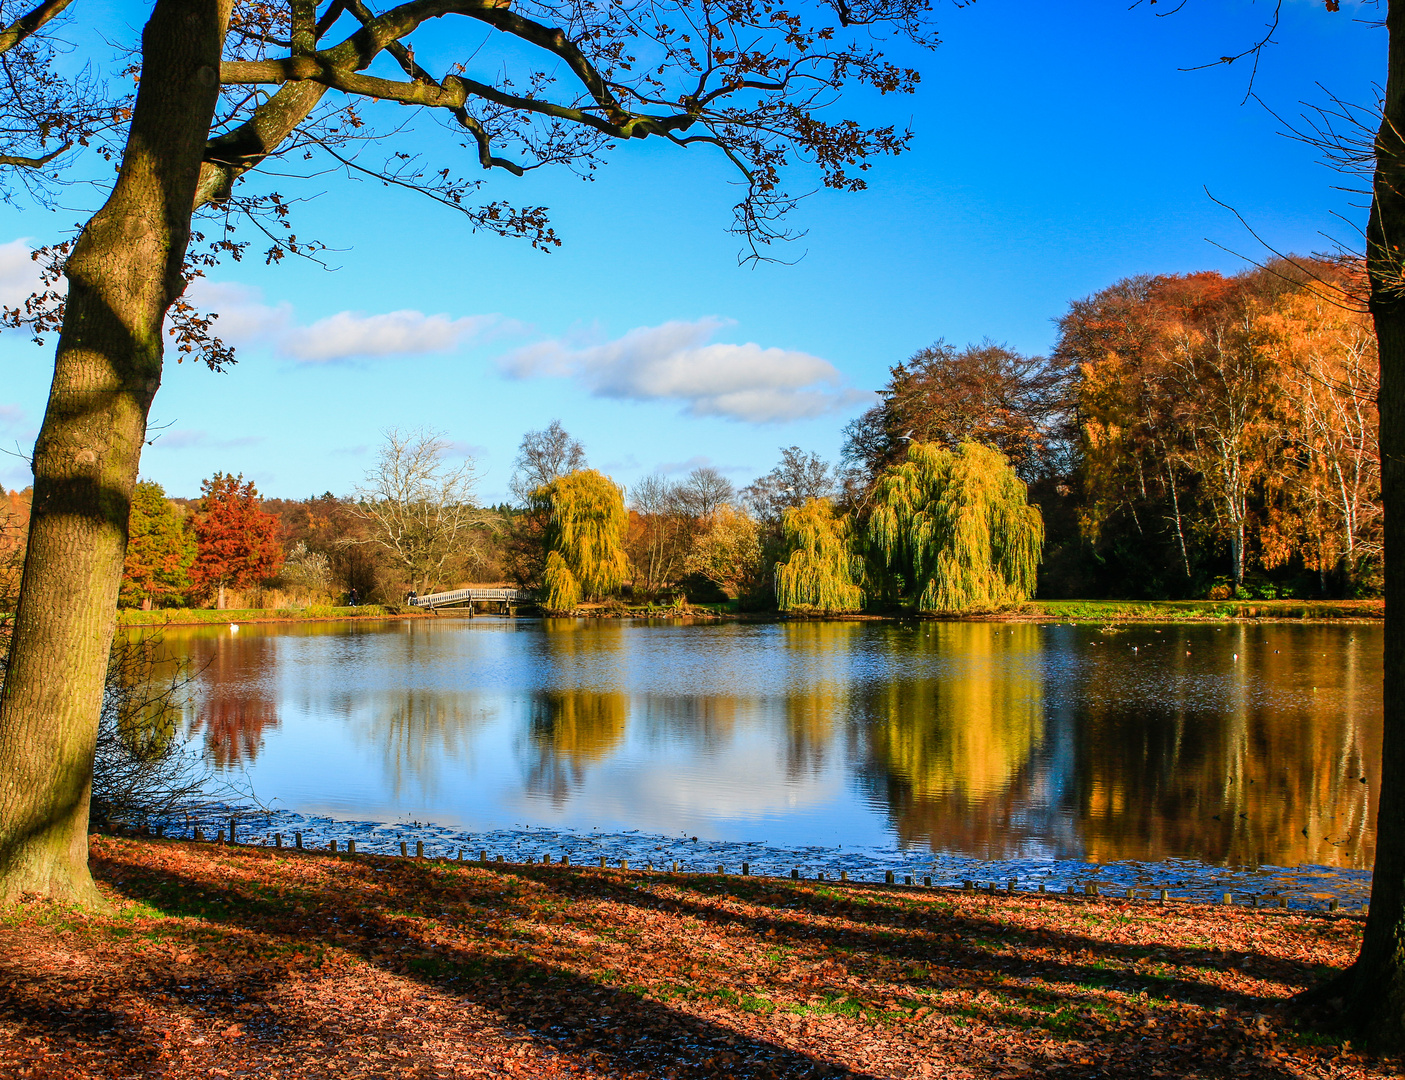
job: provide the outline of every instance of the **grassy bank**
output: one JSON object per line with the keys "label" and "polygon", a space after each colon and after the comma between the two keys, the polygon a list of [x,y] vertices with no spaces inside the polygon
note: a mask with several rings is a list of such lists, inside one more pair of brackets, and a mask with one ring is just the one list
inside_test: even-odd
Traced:
{"label": "grassy bank", "polygon": [[355,618],[382,618],[403,616],[411,613],[417,616],[426,613],[393,605],[364,605],[353,607],[323,606],[315,605],[302,608],[268,609],[227,609],[223,610],[175,608],[146,611],[122,608],[118,613],[118,626],[197,625],[239,623],[340,620]]}
{"label": "grassy bank", "polygon": [[[1384,615],[1383,599],[1352,601],[1030,601],[1008,610],[973,613],[962,618],[985,620],[1044,621],[1105,624],[1120,622],[1194,622],[1245,619],[1264,621],[1349,620],[1379,621]],[[396,605],[364,605],[356,607],[311,606],[297,609],[253,609],[219,610],[201,609],[119,610],[120,626],[143,626],[312,621],[414,617],[450,617],[466,615],[464,609],[448,608],[435,613]],[[583,605],[578,614],[585,617],[641,619],[693,617],[765,621],[785,617],[776,612],[741,612],[735,600],[724,604],[704,604],[669,607],[650,605],[627,605],[617,602]],[[845,616],[815,612],[803,617],[879,620],[909,616],[864,613]]]}
{"label": "grassy bank", "polygon": [[1384,616],[1384,599],[1339,601],[1264,600],[1244,601],[1031,601],[1018,608],[1019,616],[1069,622],[1161,621],[1199,621],[1237,619],[1251,619],[1263,621],[1344,620],[1381,620]]}
{"label": "grassy bank", "polygon": [[1294,991],[1351,960],[1362,924],[1354,917],[1102,899],[921,892],[877,886],[506,864],[482,866],[371,857],[350,858],[176,842],[93,838],[93,865],[114,913],[90,916],[35,902],[0,913],[0,1075],[39,1077],[373,1076],[672,1077],[1256,1077],[1385,1077],[1398,1067],[1295,1024],[1279,1006]]}

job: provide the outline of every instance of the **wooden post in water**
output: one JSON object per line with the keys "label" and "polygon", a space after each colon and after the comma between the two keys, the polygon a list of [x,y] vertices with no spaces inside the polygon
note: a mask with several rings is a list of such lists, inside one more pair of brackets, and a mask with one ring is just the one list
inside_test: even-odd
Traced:
{"label": "wooden post in water", "polygon": [[416,840],[416,852],[415,859],[423,859],[424,853],[423,842]]}
{"label": "wooden post in water", "polygon": [[199,826],[195,826],[193,830],[192,839],[197,842],[203,842],[204,838],[203,832]]}
{"label": "wooden post in water", "polygon": [[304,846],[303,841],[303,835],[301,831],[297,831],[295,834],[295,845],[297,850],[302,850]]}
{"label": "wooden post in water", "polygon": [[749,876],[749,863],[743,861],[741,872],[743,876]]}
{"label": "wooden post in water", "polygon": [[486,849],[480,850],[479,863],[487,863],[487,854]]}
{"label": "wooden post in water", "polygon": [[891,871],[885,871],[885,884],[893,884],[895,880],[894,873]]}
{"label": "wooden post in water", "polygon": [[601,856],[599,859],[599,864],[601,868],[607,868],[607,860],[605,856]]}
{"label": "wooden post in water", "polygon": [[629,863],[627,859],[625,859],[620,861],[620,868],[624,870],[629,870]]}
{"label": "wooden post in water", "polygon": [[840,880],[846,882],[848,881],[848,875],[847,871],[840,871]]}
{"label": "wooden post in water", "polygon": [[407,846],[406,842],[402,840],[399,844],[401,858],[407,858],[408,856]]}
{"label": "wooden post in water", "polygon": [[236,833],[236,819],[232,815],[229,819],[229,842],[231,846],[235,846],[237,844]]}
{"label": "wooden post in water", "polygon": [[678,871],[678,864],[676,860],[672,861],[671,868],[671,872],[676,874]]}
{"label": "wooden post in water", "polygon": [[354,838],[348,840],[346,849],[349,854],[354,855],[356,854],[356,843]]}
{"label": "wooden post in water", "polygon": [[791,872],[791,876],[792,880],[799,880],[799,876],[800,877],[798,868],[793,868]]}
{"label": "wooden post in water", "polygon": [[275,844],[275,848],[281,850],[282,846],[282,833],[274,833]]}
{"label": "wooden post in water", "polygon": [[331,839],[328,843],[328,850],[331,852],[335,852],[338,850],[337,846],[337,842],[335,839]]}

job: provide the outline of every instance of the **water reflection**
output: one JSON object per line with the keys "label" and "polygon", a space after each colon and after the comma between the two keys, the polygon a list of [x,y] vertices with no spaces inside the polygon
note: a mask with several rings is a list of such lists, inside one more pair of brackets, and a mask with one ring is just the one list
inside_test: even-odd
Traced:
{"label": "water reflection", "polygon": [[607,755],[624,737],[629,715],[628,699],[621,692],[567,691],[544,691],[534,696],[531,704],[530,735],[536,754],[529,772],[527,787],[532,793],[549,795],[560,806],[573,787],[579,786],[587,768]]}
{"label": "water reflection", "polygon": [[196,699],[192,728],[203,735],[207,756],[222,769],[241,768],[253,762],[264,746],[265,731],[279,727],[279,711],[277,701],[262,677],[273,661],[274,642],[264,636],[230,636],[205,639],[208,647],[202,651],[198,663],[200,693]]}
{"label": "water reflection", "polygon": [[191,657],[199,676],[193,718],[218,766],[248,768],[258,794],[289,806],[385,820],[411,815],[478,828],[520,823],[651,830],[786,843],[887,844],[994,858],[1031,855],[1113,860],[1195,856],[1212,862],[1371,865],[1380,719],[1380,629],[1373,626],[1142,627],[1106,633],[1090,628],[974,623],[897,625],[851,622],[702,626],[563,620],[535,622],[478,619],[168,632],[167,648]]}

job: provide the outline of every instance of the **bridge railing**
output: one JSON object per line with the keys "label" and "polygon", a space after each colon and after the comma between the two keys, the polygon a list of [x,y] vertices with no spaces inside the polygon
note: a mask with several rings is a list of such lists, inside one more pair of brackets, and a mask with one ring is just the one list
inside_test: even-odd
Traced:
{"label": "bridge railing", "polygon": [[530,591],[512,588],[469,588],[409,597],[408,602],[411,606],[428,607],[439,607],[478,601],[528,603],[536,599]]}

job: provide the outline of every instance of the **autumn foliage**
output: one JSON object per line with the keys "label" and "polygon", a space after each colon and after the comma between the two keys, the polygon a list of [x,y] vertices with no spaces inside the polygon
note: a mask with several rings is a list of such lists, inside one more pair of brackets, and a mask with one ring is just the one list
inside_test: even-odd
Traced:
{"label": "autumn foliage", "polygon": [[254,482],[220,472],[202,483],[202,498],[193,522],[198,551],[192,569],[192,581],[197,588],[218,593],[218,607],[222,607],[226,588],[244,588],[276,574],[283,562],[278,519],[263,510]]}

